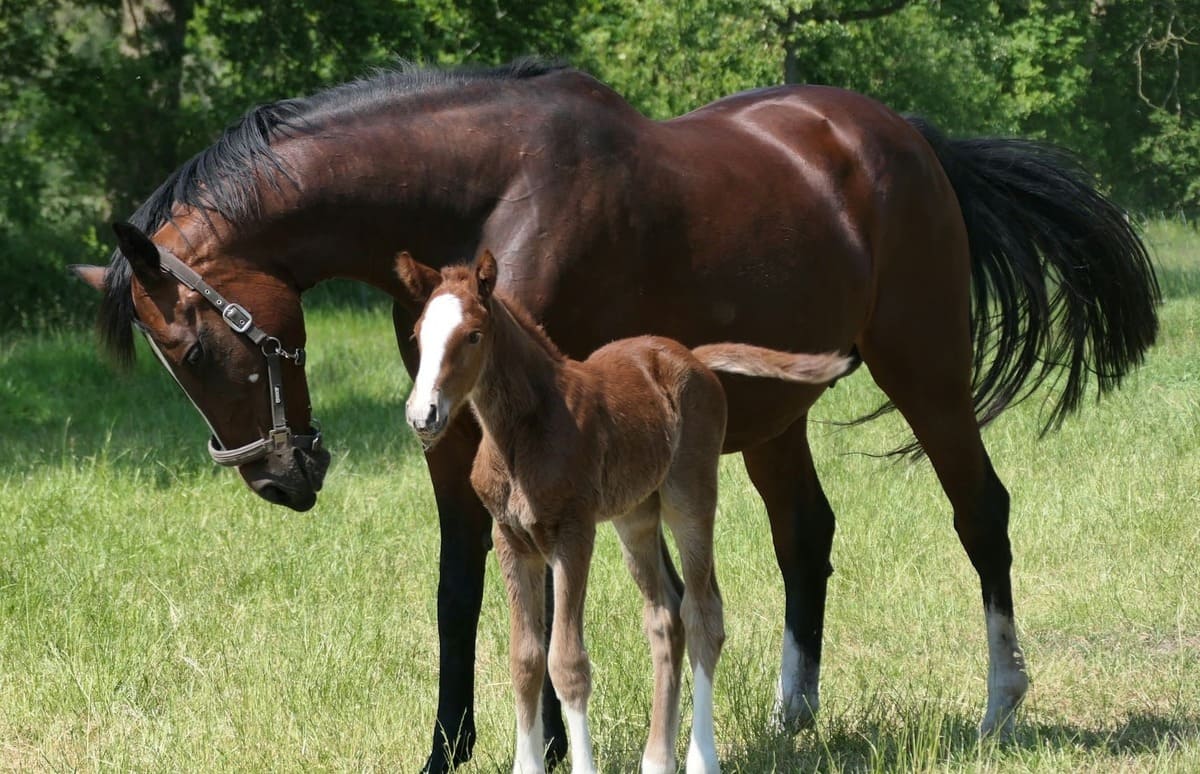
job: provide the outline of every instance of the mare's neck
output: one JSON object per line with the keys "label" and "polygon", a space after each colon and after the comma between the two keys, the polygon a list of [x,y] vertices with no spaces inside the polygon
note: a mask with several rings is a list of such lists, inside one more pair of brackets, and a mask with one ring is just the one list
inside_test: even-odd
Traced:
{"label": "mare's neck", "polygon": [[402,248],[435,268],[474,257],[484,222],[518,177],[521,143],[496,121],[479,132],[483,121],[492,121],[494,108],[482,103],[476,111],[461,108],[455,119],[399,105],[362,117],[351,114],[329,119],[323,131],[278,142],[274,148],[293,183],[281,177],[277,187],[263,186],[263,211],[260,222],[237,230],[233,251],[255,262],[265,262],[288,274],[301,291],[329,278],[342,277],[363,281],[400,298],[402,290],[394,273],[395,254]]}
{"label": "mare's neck", "polygon": [[511,448],[511,443],[531,427],[530,418],[539,414],[545,416],[550,405],[561,398],[563,371],[566,360],[543,333],[534,331],[517,319],[516,314],[501,298],[493,296],[491,301],[493,324],[489,351],[471,398],[471,403],[487,437],[502,448]]}

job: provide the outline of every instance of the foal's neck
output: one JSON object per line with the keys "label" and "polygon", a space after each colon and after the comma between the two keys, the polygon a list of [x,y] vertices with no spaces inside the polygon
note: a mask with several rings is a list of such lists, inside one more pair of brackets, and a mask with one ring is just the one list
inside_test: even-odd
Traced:
{"label": "foal's neck", "polygon": [[546,415],[549,404],[560,398],[563,367],[567,360],[524,310],[499,297],[493,296],[490,302],[493,325],[491,345],[470,401],[484,430],[498,445],[505,446],[530,427],[529,419],[538,414]]}

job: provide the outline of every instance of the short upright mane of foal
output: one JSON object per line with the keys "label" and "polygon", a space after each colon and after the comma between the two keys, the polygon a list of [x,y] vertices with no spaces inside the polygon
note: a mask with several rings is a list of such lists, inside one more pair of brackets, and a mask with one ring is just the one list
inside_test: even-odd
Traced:
{"label": "short upright mane of foal", "polygon": [[[542,772],[544,739],[539,701],[548,656],[544,649],[544,573],[548,563],[554,575],[555,607],[548,663],[553,685],[567,713],[574,772],[594,771],[586,708],[591,689],[590,668],[582,631],[584,597],[597,522],[612,519],[630,571],[645,599],[644,623],[654,659],[654,692],[650,733],[642,761],[643,771],[674,772],[682,650],[686,641],[694,679],[694,719],[687,763],[689,773],[719,770],[712,723],[712,683],[724,636],[721,602],[713,565],[713,520],[716,506],[718,458],[725,438],[726,398],[714,370],[807,383],[826,383],[846,372],[851,361],[838,355],[795,355],[738,344],[715,344],[691,350],[671,339],[647,336],[612,342],[581,362],[565,358],[520,305],[493,292],[497,269],[491,253],[484,250],[473,269],[452,266],[439,273],[402,253],[397,259],[397,275],[425,309],[415,328],[421,359],[407,407],[409,424],[432,447],[462,404],[470,402],[484,434],[470,479],[495,520],[494,539],[510,602],[512,676],[517,702],[516,772]],[[681,555],[682,585],[662,542],[661,522],[671,528]]]}

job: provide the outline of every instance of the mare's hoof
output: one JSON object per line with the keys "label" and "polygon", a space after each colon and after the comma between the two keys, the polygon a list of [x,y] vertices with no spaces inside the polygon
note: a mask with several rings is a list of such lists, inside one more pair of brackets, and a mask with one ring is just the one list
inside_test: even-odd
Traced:
{"label": "mare's hoof", "polygon": [[816,697],[808,698],[802,697],[786,706],[781,703],[777,703],[772,712],[771,723],[772,730],[778,733],[794,735],[802,731],[813,728],[816,723],[816,713],[819,702]]}
{"label": "mare's hoof", "polygon": [[995,740],[1003,743],[1011,741],[1015,732],[1015,707],[1004,710],[989,710],[982,721],[979,728],[979,737],[981,741],[990,740]]}
{"label": "mare's hoof", "polygon": [[568,743],[564,733],[552,737],[547,747],[545,759],[546,767],[547,771],[552,771],[561,763],[567,760]]}
{"label": "mare's hoof", "polygon": [[435,733],[433,750],[422,768],[422,774],[447,774],[469,761],[472,756],[475,734],[473,729],[468,733],[461,733],[456,740],[452,752],[447,739],[440,734]]}

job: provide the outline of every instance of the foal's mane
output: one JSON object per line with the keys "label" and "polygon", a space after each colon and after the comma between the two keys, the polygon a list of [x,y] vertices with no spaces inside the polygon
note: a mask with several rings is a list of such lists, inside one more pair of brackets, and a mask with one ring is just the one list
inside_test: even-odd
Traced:
{"label": "foal's mane", "polygon": [[531,314],[522,304],[503,293],[497,293],[492,299],[502,305],[514,320],[529,336],[536,343],[554,360],[560,362],[566,360],[565,356],[549,336],[541,325],[534,320]]}
{"label": "foal's mane", "polygon": [[[380,69],[367,77],[338,85],[304,98],[288,99],[255,107],[227,128],[213,144],[199,152],[172,173],[128,219],[134,225],[151,236],[170,220],[176,204],[191,207],[203,213],[215,213],[232,225],[252,221],[259,216],[261,182],[279,189],[281,180],[292,181],[271,145],[276,139],[306,135],[348,112],[362,112],[394,104],[397,100],[411,96],[453,95],[456,86],[483,80],[501,81],[530,79],[565,68],[563,64],[535,58],[522,58],[502,66],[490,68],[471,66],[449,69],[427,69],[402,60],[396,68]],[[119,249],[114,251],[105,276],[106,292],[100,306],[99,328],[103,345],[119,363],[129,364],[134,356],[132,327],[135,317],[130,288],[132,271]]]}

